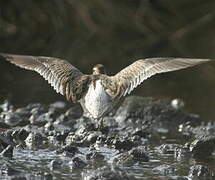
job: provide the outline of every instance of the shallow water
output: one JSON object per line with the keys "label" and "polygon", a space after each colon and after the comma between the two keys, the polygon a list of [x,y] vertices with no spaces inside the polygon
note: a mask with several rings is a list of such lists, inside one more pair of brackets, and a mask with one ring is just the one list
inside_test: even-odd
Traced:
{"label": "shallow water", "polygon": [[[112,160],[112,158],[119,152],[116,150],[103,147],[100,150],[98,147],[97,151],[102,153],[105,157],[105,159],[111,167],[115,168],[119,168],[125,170],[128,174],[133,175],[138,179],[156,180],[161,179],[166,179],[173,180],[177,179],[184,180],[188,180],[192,179],[188,174],[191,166],[200,164],[201,165],[206,165],[211,171],[215,170],[214,166],[215,160],[214,158],[207,160],[201,161],[200,159],[199,161],[189,157],[190,158],[185,157],[179,158],[175,157],[174,154],[162,154],[157,151],[155,147],[152,144],[148,146],[148,154],[150,158],[149,162],[142,162],[131,165],[119,165],[116,167]],[[12,159],[3,158],[0,162],[0,166],[5,163],[10,164],[14,169],[22,171],[17,177],[26,177],[27,179],[30,177],[40,178],[34,174],[39,172],[43,174],[45,173],[53,175],[53,179],[67,179],[71,178],[77,180],[83,177],[82,173],[91,170],[95,169],[104,165],[104,163],[100,162],[93,162],[89,163],[88,167],[78,170],[79,169],[74,170],[70,169],[69,164],[70,158],[68,157],[57,154],[55,151],[47,149],[33,150],[19,149],[14,150],[14,155]],[[56,170],[52,170],[50,167],[50,162],[54,159],[60,159],[67,162],[67,164]],[[79,148],[81,153],[86,154],[89,148]],[[7,179],[5,176],[0,176],[0,178]],[[42,175],[40,179],[45,178]],[[84,158],[84,154],[82,157],[81,158]]]}

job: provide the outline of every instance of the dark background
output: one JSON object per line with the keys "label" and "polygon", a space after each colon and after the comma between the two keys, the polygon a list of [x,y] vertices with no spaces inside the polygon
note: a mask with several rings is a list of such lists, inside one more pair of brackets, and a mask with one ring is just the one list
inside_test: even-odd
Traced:
{"label": "dark background", "polygon": [[[64,58],[68,60],[83,72],[87,73],[91,73],[91,69],[95,63],[103,63],[106,67],[109,74],[114,74],[137,59],[149,57],[165,57],[169,56],[178,57],[207,58],[215,58],[215,0],[121,0],[51,0],[6,0],[0,0],[0,52],[18,54],[51,56]],[[188,111],[200,114],[205,120],[213,120],[215,113],[214,109],[215,105],[215,66],[214,62],[192,68],[175,72],[168,73],[153,77],[145,82],[132,93],[141,95],[167,99],[180,98],[185,99]],[[36,73],[20,69],[1,59],[0,60],[0,103],[7,99],[18,105],[23,105],[27,103],[34,102],[50,103],[59,100],[66,100],[60,95],[56,94],[52,88]]]}

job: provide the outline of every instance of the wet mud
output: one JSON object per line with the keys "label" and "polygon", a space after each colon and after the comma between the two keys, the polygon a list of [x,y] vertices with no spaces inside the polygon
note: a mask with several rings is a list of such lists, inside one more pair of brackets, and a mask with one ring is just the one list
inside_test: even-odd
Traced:
{"label": "wet mud", "polygon": [[0,179],[48,179],[69,179],[98,180],[126,180],[145,179],[149,180],[166,179],[190,180],[191,179],[215,179],[214,171],[215,125],[209,122],[205,124],[198,115],[186,112],[186,108],[182,106],[177,106],[177,101],[171,102],[150,98],[145,98],[137,96],[129,96],[121,103],[118,108],[104,118],[104,124],[103,128],[98,129],[97,122],[83,114],[81,107],[77,105],[70,107],[64,102],[57,102],[48,105],[36,104],[29,104],[24,107],[16,107],[7,101],[0,105]]}

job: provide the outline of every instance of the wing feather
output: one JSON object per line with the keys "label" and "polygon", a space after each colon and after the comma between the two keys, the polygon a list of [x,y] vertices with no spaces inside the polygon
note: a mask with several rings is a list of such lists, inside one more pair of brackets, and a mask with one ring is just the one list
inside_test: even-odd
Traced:
{"label": "wing feather", "polygon": [[200,59],[180,58],[150,58],[146,59],[142,59],[137,61],[125,68],[115,75],[110,77],[110,80],[115,84],[116,84],[118,90],[113,91],[115,92],[114,96],[117,97],[125,96],[125,95],[130,93],[139,85],[145,80],[150,77],[156,74],[161,73],[178,70],[193,66],[210,61],[210,59]]}
{"label": "wing feather", "polygon": [[66,96],[68,100],[69,99],[71,94],[70,85],[71,84],[78,79],[84,75],[82,72],[81,72],[67,61],[57,58],[45,57],[41,56],[35,57],[37,56],[32,56],[16,55],[0,53],[0,55],[13,64],[25,69],[35,71],[37,72],[47,80],[49,84],[53,87],[56,92]]}

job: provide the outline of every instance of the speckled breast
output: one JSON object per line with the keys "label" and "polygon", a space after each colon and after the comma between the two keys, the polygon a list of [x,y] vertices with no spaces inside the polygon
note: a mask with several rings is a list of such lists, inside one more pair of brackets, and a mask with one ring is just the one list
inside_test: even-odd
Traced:
{"label": "speckled breast", "polygon": [[94,85],[92,82],[87,92],[83,99],[83,101],[82,106],[84,103],[84,105],[86,109],[93,117],[93,118],[97,119],[101,117],[106,113],[110,111],[113,107],[113,102],[112,97],[107,94],[103,87],[101,83],[101,80],[97,80]]}

